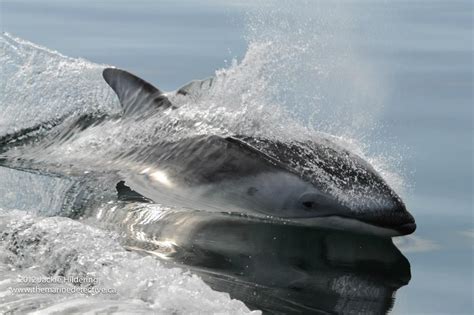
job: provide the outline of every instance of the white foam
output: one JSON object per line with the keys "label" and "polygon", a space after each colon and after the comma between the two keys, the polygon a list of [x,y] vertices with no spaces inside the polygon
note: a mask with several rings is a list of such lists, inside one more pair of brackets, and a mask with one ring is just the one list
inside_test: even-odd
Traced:
{"label": "white foam", "polygon": [[[120,245],[118,236],[111,232],[105,232],[70,219],[55,217],[47,218],[31,216],[21,211],[5,211],[0,209],[2,238],[0,256],[0,312],[8,311],[21,312],[34,309],[38,313],[52,313],[112,311],[119,313],[137,313],[214,314],[244,314],[250,312],[242,302],[230,298],[228,294],[214,291],[196,276],[177,268],[168,268],[155,258],[127,251]],[[51,277],[55,276],[74,277],[90,277],[98,280],[95,287],[115,290],[117,294],[100,294],[91,296],[76,294],[27,294],[19,295],[11,294],[10,287],[17,288],[29,286],[19,281],[19,276],[28,277]]]}

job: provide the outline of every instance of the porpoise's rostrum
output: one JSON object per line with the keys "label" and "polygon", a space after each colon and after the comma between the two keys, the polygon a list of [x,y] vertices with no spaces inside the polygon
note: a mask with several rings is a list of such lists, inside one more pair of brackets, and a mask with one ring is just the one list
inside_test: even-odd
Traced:
{"label": "porpoise's rostrum", "polygon": [[[287,142],[243,135],[206,135],[146,144],[140,148],[140,159],[126,162],[120,173],[129,186],[146,200],[169,203],[192,207],[196,206],[234,211],[255,212],[276,217],[308,222],[314,219],[319,222],[366,229],[388,235],[412,234],[416,227],[414,220],[399,197],[370,165],[359,157],[327,139],[315,141],[293,141]],[[103,77],[117,95],[122,106],[122,113],[116,116],[98,115],[83,115],[73,122],[61,117],[48,124],[43,124],[0,138],[0,152],[5,152],[11,147],[29,142],[37,136],[38,130],[54,129],[56,140],[66,141],[72,129],[81,131],[109,119],[133,120],[139,122],[146,117],[177,108],[172,102],[174,95],[191,99],[213,84],[213,79],[194,81],[173,93],[164,93],[149,83],[123,70],[108,68],[103,71]],[[60,129],[66,120],[67,131]],[[2,158],[0,162],[7,165],[9,160]],[[121,158],[128,156],[126,151]]]}

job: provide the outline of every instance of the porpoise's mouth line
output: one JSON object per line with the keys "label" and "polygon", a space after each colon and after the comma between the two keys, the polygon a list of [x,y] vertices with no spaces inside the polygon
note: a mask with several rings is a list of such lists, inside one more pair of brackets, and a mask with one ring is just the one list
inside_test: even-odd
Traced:
{"label": "porpoise's mouth line", "polygon": [[395,226],[383,225],[378,225],[371,222],[363,221],[356,218],[354,218],[344,217],[347,219],[351,219],[359,221],[359,222],[373,226],[377,228],[380,228],[392,230],[400,233],[400,235],[406,235],[411,234],[415,231],[417,227],[415,223],[406,223],[399,225]]}
{"label": "porpoise's mouth line", "polygon": [[[406,223],[399,225],[395,226],[383,225],[378,225],[372,222],[364,221],[358,218],[353,217],[345,215],[337,214],[324,214],[320,215],[311,218],[294,217],[290,218],[282,218],[285,219],[295,220],[300,223],[313,221],[315,223],[320,219],[336,220],[340,222],[338,229],[348,227],[350,230],[352,226],[359,224],[367,227],[374,230],[390,231],[394,233],[389,233],[386,235],[396,236],[400,236],[412,234],[416,229],[416,223],[412,222]],[[347,225],[343,223],[348,223]],[[384,233],[380,235],[387,234]]]}

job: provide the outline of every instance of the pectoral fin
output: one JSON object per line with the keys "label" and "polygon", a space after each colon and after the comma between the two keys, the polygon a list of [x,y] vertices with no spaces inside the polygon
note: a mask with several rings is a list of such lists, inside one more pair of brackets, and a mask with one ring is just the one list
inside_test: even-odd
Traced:
{"label": "pectoral fin", "polygon": [[143,196],[126,185],[124,181],[121,181],[117,183],[116,187],[118,198],[119,200],[124,201],[131,202],[135,202],[152,203],[152,200],[149,199]]}

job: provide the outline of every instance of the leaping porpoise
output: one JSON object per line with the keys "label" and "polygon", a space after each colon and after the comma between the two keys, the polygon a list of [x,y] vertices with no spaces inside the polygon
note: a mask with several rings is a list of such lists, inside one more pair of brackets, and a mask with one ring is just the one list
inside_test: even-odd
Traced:
{"label": "leaping porpoise", "polygon": [[[198,200],[208,206],[244,209],[261,212],[276,217],[307,221],[312,218],[332,224],[362,228],[391,235],[411,234],[417,226],[401,199],[369,164],[356,155],[327,140],[289,143],[240,135],[226,137],[211,135],[194,137],[174,142],[162,142],[151,147],[141,162],[145,167],[139,174],[133,174],[127,178],[127,183],[141,194],[155,201],[174,199],[193,207]],[[116,93],[123,108],[124,115],[140,115],[147,112],[173,108],[173,95],[163,93],[149,83],[123,70],[108,68],[103,71],[104,79]],[[212,84],[212,80],[194,81],[173,93],[191,97],[201,91],[201,86]]]}
{"label": "leaping porpoise", "polygon": [[[241,135],[224,136],[216,135],[205,135],[147,144],[140,151],[139,157],[133,156],[119,172],[125,182],[141,200],[177,204],[181,206],[256,213],[292,221],[327,225],[367,231],[392,236],[410,234],[416,229],[414,218],[410,215],[401,199],[378,173],[363,159],[326,138],[315,141],[279,141],[266,138]],[[149,83],[124,70],[108,68],[103,71],[103,78],[116,93],[122,107],[121,119],[131,119],[137,121],[149,115],[172,110],[178,106],[173,101],[177,96],[192,99],[203,92],[201,88],[212,85],[213,79],[192,82],[172,93],[164,93]],[[91,118],[85,115],[68,127],[82,130],[100,123],[108,117]],[[19,133],[0,138],[0,152],[20,143],[16,139],[28,139],[27,135]],[[34,134],[35,128],[31,128],[25,132]],[[120,158],[132,156],[124,152]],[[119,188],[124,191],[123,182]]]}

